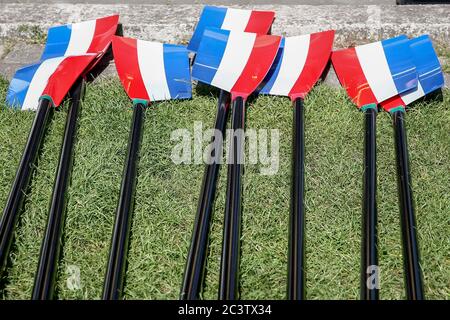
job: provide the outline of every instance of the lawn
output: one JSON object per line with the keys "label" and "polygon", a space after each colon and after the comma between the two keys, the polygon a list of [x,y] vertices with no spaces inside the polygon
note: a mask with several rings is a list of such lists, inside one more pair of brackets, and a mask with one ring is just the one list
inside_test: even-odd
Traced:
{"label": "lawn", "polygon": [[[361,223],[361,208],[363,137],[363,118],[342,91],[319,84],[306,100],[307,299],[358,299]],[[193,121],[202,121],[205,129],[213,124],[217,99],[213,93],[198,90],[192,100],[154,104],[147,109],[141,155],[125,294],[127,299],[177,299],[181,283],[204,168],[202,164],[175,165],[169,157],[176,142],[170,140],[172,130],[182,128],[193,130]],[[63,252],[58,279],[58,298],[63,299],[100,299],[126,149],[131,112],[129,101],[117,80],[104,79],[89,85],[80,118],[71,186],[69,193]],[[242,299],[284,299],[286,288],[288,218],[289,213],[292,107],[287,98],[260,97],[250,103],[247,114],[247,128],[280,130],[280,168],[276,175],[260,175],[260,165],[249,164],[245,166],[241,273]],[[450,299],[450,91],[444,91],[444,101],[435,100],[417,103],[408,111],[407,125],[414,194],[426,296],[430,299]],[[5,299],[26,299],[30,297],[54,179],[65,122],[67,106],[53,115],[20,221],[3,294]],[[382,299],[404,299],[399,210],[397,203],[396,169],[392,126],[389,114],[379,113],[377,126],[378,164],[379,249]],[[4,106],[7,83],[4,79],[0,84],[0,209],[4,205],[34,116],[32,112],[11,111]],[[226,178],[226,170],[221,170],[211,240],[204,298],[213,299],[217,297]],[[75,268],[80,270],[81,287],[69,286]]]}

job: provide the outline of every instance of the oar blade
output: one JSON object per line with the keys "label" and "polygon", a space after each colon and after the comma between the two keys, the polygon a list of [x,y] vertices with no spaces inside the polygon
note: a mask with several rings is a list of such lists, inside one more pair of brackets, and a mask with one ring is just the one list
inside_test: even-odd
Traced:
{"label": "oar blade", "polygon": [[214,86],[226,91],[231,92],[233,97],[240,96],[245,99],[261,84],[270,69],[277,54],[281,39],[279,36],[265,35],[259,35],[252,33],[233,31],[211,28],[207,28],[204,33],[192,71],[192,77],[197,80]]}
{"label": "oar blade", "polygon": [[444,77],[441,65],[433,46],[431,39],[427,34],[410,40],[409,43],[418,75],[418,84],[417,88],[405,92],[389,99],[381,103],[382,108],[388,112],[394,108],[401,106],[405,106],[444,86]]}
{"label": "oar blade", "polygon": [[341,84],[346,90],[353,102],[359,107],[373,103],[377,104],[394,96],[417,87],[417,74],[409,44],[406,35],[394,38],[372,43],[347,49],[336,51],[332,53],[332,63]]}
{"label": "oar blade", "polygon": [[327,31],[304,35],[284,38],[280,46],[279,52],[271,71],[265,80],[265,84],[259,93],[274,95],[289,96],[293,101],[297,98],[304,98],[318,80],[326,67],[330,57],[332,49],[335,30]]}
{"label": "oar blade", "polygon": [[78,56],[58,57],[48,59],[41,62],[18,69],[10,83],[7,95],[7,101],[10,106],[26,110],[36,110],[38,106],[39,98],[45,96],[52,100],[54,106],[59,106],[71,87],[80,76],[88,70],[97,57],[96,53]]}
{"label": "oar blade", "polygon": [[197,52],[203,34],[206,28],[211,27],[215,28],[245,32],[249,32],[261,34],[267,34],[270,30],[272,24],[274,20],[275,13],[272,11],[262,11],[238,9],[212,6],[205,6],[202,11],[201,15],[187,49],[191,51]]}
{"label": "oar blade", "polygon": [[192,94],[188,52],[185,46],[159,43],[115,36],[113,39],[113,52],[116,66],[119,77],[126,92],[131,99],[135,101],[143,101],[148,102],[175,99],[184,99],[191,98]]}
{"label": "oar blade", "polygon": [[40,60],[63,56],[74,55],[80,55],[90,53],[96,53],[106,51],[111,41],[111,38],[116,32],[119,20],[119,15],[114,15],[93,20],[85,21],[78,23],[68,24],[49,28],[46,45]]}

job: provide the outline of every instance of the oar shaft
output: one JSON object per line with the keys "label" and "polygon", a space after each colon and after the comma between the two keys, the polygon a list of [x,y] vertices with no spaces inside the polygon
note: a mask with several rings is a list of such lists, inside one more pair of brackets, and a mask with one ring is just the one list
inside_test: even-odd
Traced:
{"label": "oar shaft", "polygon": [[363,188],[364,192],[363,201],[362,224],[362,252],[361,275],[361,300],[378,300],[379,295],[378,280],[378,265],[377,242],[377,215],[376,192],[377,187],[376,152],[376,120],[377,112],[376,108],[369,108],[364,111],[365,123],[364,156],[364,175]]}
{"label": "oar shaft", "polygon": [[36,159],[42,143],[52,104],[51,100],[43,98],[40,101],[32,127],[13,183],[0,223],[0,275],[4,272],[8,261],[9,252],[13,239],[15,227],[17,223],[25,195],[28,190],[30,178],[33,172]]}
{"label": "oar shaft", "polygon": [[194,224],[190,248],[188,253],[180,296],[180,300],[192,300],[199,299],[202,288],[205,267],[208,248],[208,242],[214,204],[218,174],[220,167],[220,159],[222,155],[222,143],[225,138],[226,125],[229,107],[230,95],[225,91],[220,92],[215,123],[216,134],[221,134],[222,139],[217,139],[213,136],[211,142],[214,143],[214,148],[209,161],[205,168],[198,206]]}
{"label": "oar shaft", "polygon": [[403,246],[404,263],[404,267],[406,286],[406,292],[408,300],[420,300],[424,299],[423,285],[419,255],[419,248],[418,244],[413,199],[409,166],[409,158],[408,153],[406,131],[404,121],[405,111],[396,111],[392,113],[395,139],[397,166],[400,214]]}
{"label": "oar shaft", "polygon": [[239,274],[240,252],[241,220],[242,198],[241,199],[244,150],[244,131],[245,109],[244,101],[240,96],[234,100],[232,108],[232,130],[233,134],[230,145],[230,158],[231,162],[228,166],[226,205],[224,219],[223,235],[222,252],[220,274],[219,295],[219,299],[224,300],[236,300],[239,296]]}
{"label": "oar shaft", "polygon": [[145,106],[140,103],[134,104],[131,128],[128,145],[128,150],[124,170],[120,193],[119,201],[116,213],[115,221],[111,243],[109,257],[102,296],[104,300],[114,300],[122,298],[125,276],[128,249],[132,215],[133,211],[139,153],[143,128],[144,114]]}
{"label": "oar shaft", "polygon": [[65,219],[66,199],[66,192],[69,184],[71,171],[73,160],[73,149],[75,141],[77,122],[80,106],[84,89],[84,80],[80,79],[72,89],[65,130],[60,155],[58,168],[54,186],[45,235],[41,248],[37,271],[32,294],[32,300],[44,300],[53,299],[58,262],[59,262],[62,237]]}
{"label": "oar shaft", "polygon": [[304,136],[304,110],[303,99],[298,98],[294,101],[293,120],[293,130],[292,179],[291,202],[291,210],[289,226],[288,280],[287,287],[287,298],[290,300],[301,300],[305,299],[305,229],[304,192],[304,159],[305,155]]}

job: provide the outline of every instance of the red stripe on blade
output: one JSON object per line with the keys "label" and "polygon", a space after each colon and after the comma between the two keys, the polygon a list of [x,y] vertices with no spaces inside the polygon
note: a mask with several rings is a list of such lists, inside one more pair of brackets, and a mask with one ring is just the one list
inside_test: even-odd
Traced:
{"label": "red stripe on blade", "polygon": [[392,97],[380,103],[380,104],[384,111],[390,112],[391,109],[395,108],[400,106],[405,107],[406,105],[403,100],[399,95]]}
{"label": "red stripe on blade", "polygon": [[84,74],[96,57],[95,55],[84,55],[80,56],[70,56],[65,58],[59,65],[53,74],[49,77],[47,85],[42,94],[42,95],[46,95],[51,97],[55,106],[59,106],[66,95],[77,79]]}
{"label": "red stripe on blade", "polygon": [[277,53],[281,40],[280,36],[262,35],[256,37],[252,51],[246,64],[240,76],[231,90],[232,98],[233,99],[239,96],[245,99],[256,89],[266,76],[272,65]]}

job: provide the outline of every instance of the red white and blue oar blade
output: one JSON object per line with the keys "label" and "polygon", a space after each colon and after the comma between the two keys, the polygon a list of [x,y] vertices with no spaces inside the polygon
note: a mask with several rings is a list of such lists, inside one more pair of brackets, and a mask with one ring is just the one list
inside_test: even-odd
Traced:
{"label": "red white and blue oar blade", "polygon": [[188,50],[195,52],[197,52],[204,30],[209,27],[236,31],[257,33],[260,34],[267,34],[270,30],[276,14],[272,11],[260,11],[239,9],[211,6],[205,6],[202,12],[199,20],[192,37],[188,46]]}
{"label": "red white and blue oar blade", "polygon": [[23,110],[37,110],[40,97],[46,97],[51,100],[54,106],[59,106],[69,90],[78,78],[86,72],[96,60],[97,54],[89,54],[85,55],[52,58],[18,69],[15,74],[10,84],[7,95],[7,101],[10,106],[21,108]]}
{"label": "red white and blue oar blade", "polygon": [[332,63],[341,84],[346,90],[351,99],[359,108],[371,104],[377,104],[403,92],[413,89],[417,86],[417,74],[407,36],[400,36],[398,37],[334,52],[332,54]]}
{"label": "red white and blue oar blade", "polygon": [[423,35],[409,40],[410,47],[412,52],[414,61],[418,75],[418,84],[417,88],[403,93],[381,103],[382,108],[388,112],[397,107],[404,107],[407,105],[444,86],[444,78],[441,65],[432,44],[431,38],[427,35]]}
{"label": "red white and blue oar blade", "polygon": [[112,41],[113,45],[113,53],[118,74],[124,88],[129,97],[136,103],[141,102],[147,103],[155,101],[174,99],[184,99],[191,98],[192,92],[188,51],[184,46],[145,41],[134,39],[114,36]]}
{"label": "red white and blue oar blade", "polygon": [[270,69],[277,54],[281,39],[279,36],[265,35],[259,35],[252,33],[206,28],[193,66],[192,77],[197,80],[214,86],[226,91],[231,92],[233,99],[238,96],[246,99],[262,82]]}
{"label": "red white and blue oar blade", "polygon": [[266,83],[259,93],[274,95],[289,96],[293,101],[297,98],[304,98],[321,76],[330,58],[332,49],[335,30],[328,31],[298,36],[283,38],[279,50],[276,60],[266,79]]}
{"label": "red white and blue oar blade", "polygon": [[119,19],[118,15],[111,16],[83,22],[58,26],[49,28],[46,45],[40,60],[63,56],[76,55],[80,55],[88,53],[96,53],[106,51],[109,46],[112,37],[116,32]]}

